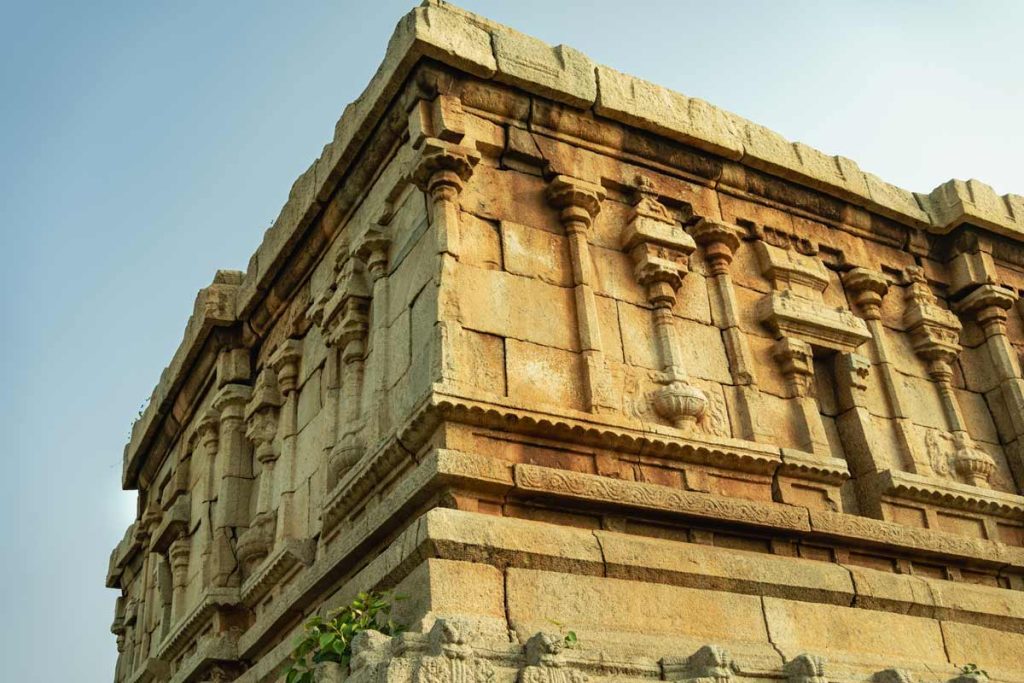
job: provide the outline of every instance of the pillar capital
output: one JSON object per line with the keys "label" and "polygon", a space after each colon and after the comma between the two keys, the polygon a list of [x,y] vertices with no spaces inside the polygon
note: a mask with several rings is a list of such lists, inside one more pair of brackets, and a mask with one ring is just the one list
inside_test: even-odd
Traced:
{"label": "pillar capital", "polygon": [[568,232],[587,231],[591,227],[593,220],[599,213],[601,201],[606,197],[606,193],[600,185],[566,175],[556,175],[548,185],[547,196],[550,204],[561,211],[560,219]]}
{"label": "pillar capital", "polygon": [[697,244],[704,249],[705,257],[712,275],[724,274],[730,266],[736,251],[740,247],[739,227],[729,223],[712,219],[702,218],[698,223],[690,228],[690,234]]}
{"label": "pillar capital", "polygon": [[[368,312],[371,296],[367,281],[363,262],[356,258],[348,258],[341,267],[334,287],[323,294],[317,302],[312,313],[314,319],[324,330],[325,342],[330,346],[339,348],[345,354],[355,353],[362,354],[362,344],[368,331]],[[349,346],[358,347],[350,350]]]}
{"label": "pillar capital", "polygon": [[262,463],[276,460],[277,454],[273,444],[277,432],[278,418],[278,410],[284,402],[277,381],[277,373],[267,367],[259,376],[250,401],[246,407],[245,415],[247,422],[246,435],[255,446],[255,454],[258,461]]}
{"label": "pillar capital", "polygon": [[297,339],[287,339],[275,349],[268,360],[268,364],[277,374],[277,381],[279,389],[286,396],[297,389],[300,362],[302,357],[302,342]]}
{"label": "pillar capital", "polygon": [[376,226],[370,226],[356,240],[353,251],[354,256],[364,263],[371,282],[376,282],[387,274],[390,243],[391,239],[386,233]]}
{"label": "pillar capital", "polygon": [[472,148],[459,145],[436,138],[426,138],[421,146],[412,171],[411,180],[420,190],[428,194],[435,200],[454,200],[472,175],[474,168],[481,158],[479,152]]}
{"label": "pillar capital", "polygon": [[996,333],[1005,333],[1005,326],[1007,318],[1007,311],[1017,302],[1018,296],[1013,291],[995,284],[989,283],[977,287],[953,306],[954,311],[964,317],[974,318],[983,329],[987,336]]}
{"label": "pillar capital", "polygon": [[881,316],[881,303],[889,288],[889,283],[881,272],[862,267],[857,267],[845,272],[842,276],[843,286],[850,295],[854,310],[863,318],[869,320],[878,320]]}
{"label": "pillar capital", "polygon": [[813,351],[809,344],[801,340],[791,337],[783,337],[776,342],[772,350],[773,357],[778,362],[787,382],[792,397],[803,397],[809,395],[813,381]]}
{"label": "pillar capital", "polygon": [[218,414],[220,420],[233,419],[243,419],[245,406],[251,398],[252,390],[248,385],[236,384],[226,384],[219,389],[213,400],[213,408]]}

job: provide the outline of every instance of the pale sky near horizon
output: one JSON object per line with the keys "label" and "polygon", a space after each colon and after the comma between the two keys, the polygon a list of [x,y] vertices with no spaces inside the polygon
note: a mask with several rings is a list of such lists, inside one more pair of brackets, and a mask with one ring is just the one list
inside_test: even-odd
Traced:
{"label": "pale sky near horizon", "polygon": [[[116,653],[110,628],[115,594],[103,586],[109,552],[132,519],[135,495],[120,492],[121,454],[133,419],[178,345],[197,290],[209,283],[217,268],[242,269],[279,210],[295,177],[319,154],[345,104],[357,97],[376,68],[395,23],[414,4],[410,0],[250,2],[15,2],[0,0],[0,308],[0,421],[5,447],[0,505],[0,647],[6,680],[110,682]],[[721,2],[572,0],[464,0],[461,5],[552,43],[570,44],[604,64],[706,100],[830,153],[846,155],[883,179],[915,191],[926,191],[952,177],[981,179],[1000,191],[1024,194],[1024,2],[823,1]]]}

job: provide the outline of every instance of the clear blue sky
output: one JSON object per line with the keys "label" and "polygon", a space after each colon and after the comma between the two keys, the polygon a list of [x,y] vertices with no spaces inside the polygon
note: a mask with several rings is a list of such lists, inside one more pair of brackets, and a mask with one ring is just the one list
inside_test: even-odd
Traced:
{"label": "clear blue sky", "polygon": [[[116,648],[109,629],[115,593],[102,588],[109,552],[131,520],[134,495],[119,492],[122,450],[132,420],[178,344],[196,291],[220,268],[242,268],[284,201],[293,179],[318,155],[344,105],[360,93],[379,61],[393,26],[412,2],[266,2],[9,2],[0,3],[0,374],[0,427],[4,436],[0,504],[0,642],[5,680],[110,681]],[[1024,48],[1020,39],[1024,2],[641,2],[522,0],[466,0],[464,6],[554,43],[571,44],[603,63],[705,99],[831,153],[846,155],[891,182],[922,192],[951,177],[979,177],[1003,192],[1024,192]]]}

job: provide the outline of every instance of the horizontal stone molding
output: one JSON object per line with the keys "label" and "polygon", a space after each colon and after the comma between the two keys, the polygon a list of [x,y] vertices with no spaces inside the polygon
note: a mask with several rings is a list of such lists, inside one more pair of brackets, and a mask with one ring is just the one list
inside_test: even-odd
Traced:
{"label": "horizontal stone molding", "polygon": [[880,495],[885,495],[939,505],[946,508],[978,513],[995,515],[1024,522],[1024,496],[964,484],[946,479],[941,479],[893,470],[886,470],[869,474],[862,477],[862,485]]}
{"label": "horizontal stone molding", "polygon": [[188,614],[173,628],[163,640],[156,652],[156,658],[165,661],[171,661],[178,657],[191,640],[205,627],[216,610],[235,607],[240,601],[238,588],[211,588],[207,589],[196,607]]}

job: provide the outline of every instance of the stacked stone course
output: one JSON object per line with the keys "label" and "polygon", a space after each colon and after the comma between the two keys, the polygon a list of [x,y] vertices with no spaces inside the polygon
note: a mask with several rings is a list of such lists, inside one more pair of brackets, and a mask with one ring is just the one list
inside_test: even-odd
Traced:
{"label": "stacked stone course", "polygon": [[[197,298],[184,338],[126,445],[123,484],[139,495],[138,516],[112,554],[107,585],[120,591],[115,612],[119,683],[280,680],[302,622],[369,589],[395,589],[406,633],[392,638],[369,632],[357,638],[350,672],[323,667],[320,678],[395,683],[576,683],[618,680],[717,681],[1024,681],[1024,303],[1024,197],[996,195],[978,181],[950,181],[928,194],[915,194],[710,105],[600,66],[572,48],[551,46],[437,0],[429,0],[401,20],[372,83],[344,114],[320,158],[300,177],[245,272],[221,271]],[[564,629],[577,633],[580,645],[566,648]]]}

